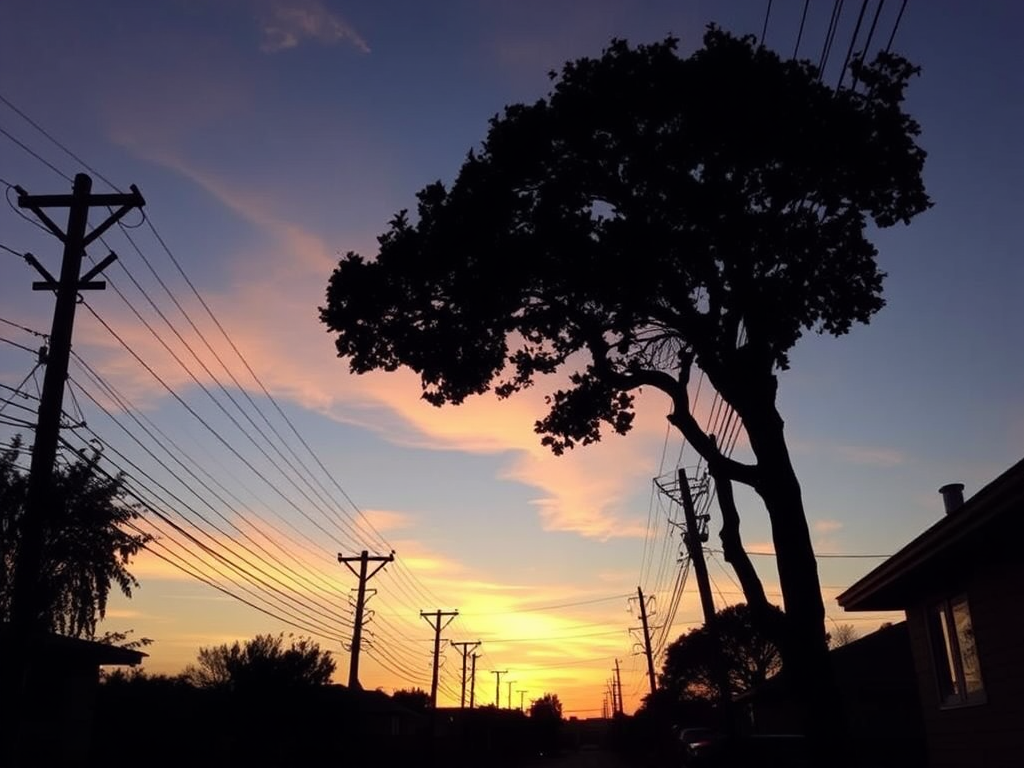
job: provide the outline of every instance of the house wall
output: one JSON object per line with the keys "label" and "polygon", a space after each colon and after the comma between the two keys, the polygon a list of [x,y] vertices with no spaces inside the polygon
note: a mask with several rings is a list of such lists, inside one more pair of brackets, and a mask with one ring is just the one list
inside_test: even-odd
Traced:
{"label": "house wall", "polygon": [[[1021,541],[1018,535],[1005,536],[980,543],[954,566],[946,569],[944,578],[936,579],[926,597],[907,610],[908,621],[928,744],[929,764],[933,768],[1018,768],[1024,764],[1024,614],[1024,565],[1017,550]],[[963,594],[967,595],[978,652],[985,695],[982,703],[948,708],[941,707],[927,624],[927,609],[939,600]]]}

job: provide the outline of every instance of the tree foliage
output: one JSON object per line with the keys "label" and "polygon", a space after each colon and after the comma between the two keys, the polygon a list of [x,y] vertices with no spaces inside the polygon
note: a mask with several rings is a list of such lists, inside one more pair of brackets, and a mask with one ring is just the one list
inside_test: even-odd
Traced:
{"label": "tree foliage", "polygon": [[418,688],[396,690],[392,695],[393,701],[415,712],[426,712],[430,707],[430,696],[428,692]]}
{"label": "tree foliage", "polygon": [[187,667],[184,675],[193,685],[203,688],[217,688],[238,691],[272,691],[310,687],[328,684],[337,665],[329,652],[321,650],[318,644],[309,638],[288,636],[290,641],[286,648],[284,634],[274,635],[259,635],[245,642],[200,648],[196,663]]}
{"label": "tree foliage", "polygon": [[[731,484],[746,483],[760,496],[769,515],[786,612],[778,637],[809,717],[830,728],[825,699],[832,695],[819,579],[804,507],[776,403],[778,370],[788,367],[791,348],[806,331],[841,336],[882,308],[882,277],[867,231],[909,221],[930,205],[921,177],[925,153],[915,142],[920,127],[902,108],[905,88],[917,69],[900,56],[882,51],[872,62],[852,62],[859,88],[834,90],[823,83],[811,62],[783,60],[751,38],[737,38],[712,26],[693,55],[679,57],[674,39],[633,47],[618,39],[599,57],[570,61],[555,75],[549,96],[530,104],[513,104],[493,119],[481,148],[469,154],[450,187],[438,182],[420,190],[415,219],[400,211],[380,238],[375,260],[348,252],[330,278],[321,319],[336,336],[336,350],[356,373],[409,367],[419,375],[425,399],[438,406],[491,390],[502,399],[557,373],[536,431],[555,454],[599,440],[604,432],[627,433],[633,424],[635,393],[644,386],[665,392],[672,404],[668,418],[708,463],[723,514],[722,545],[752,609],[764,625],[776,620],[743,544]],[[692,416],[688,386],[695,366],[742,420],[755,463],[743,463],[725,455]]]}
{"label": "tree foliage", "polygon": [[828,633],[829,645],[830,648],[838,648],[849,644],[857,640],[861,636],[854,625],[848,624],[839,624],[835,625],[834,629]]}
{"label": "tree foliage", "polygon": [[545,693],[543,696],[533,701],[529,708],[529,716],[537,720],[560,721],[562,718],[562,705],[557,694]]}
{"label": "tree foliage", "polygon": [[403,211],[393,219],[374,262],[349,252],[331,278],[321,318],[337,335],[336,348],[357,372],[408,366],[420,374],[428,402],[455,403],[492,388],[503,398],[567,364],[572,386],[551,396],[551,411],[536,427],[556,452],[599,439],[602,423],[622,433],[631,427],[633,398],[626,393],[643,384],[678,388],[654,372],[678,375],[694,360],[717,380],[741,358],[755,358],[765,370],[788,365],[788,352],[805,329],[841,335],[882,307],[880,274],[865,229],[869,216],[880,227],[907,220],[928,205],[919,176],[925,153],[912,143],[918,126],[898,108],[913,67],[897,56],[885,55],[857,71],[868,92],[834,91],[819,82],[814,66],[785,60],[747,40],[711,29],[702,48],[686,60],[675,55],[675,40],[634,48],[616,40],[601,58],[567,63],[547,100],[509,106],[492,124],[481,151],[470,153],[450,190],[438,181],[420,191],[416,223]]}
{"label": "tree foliage", "polygon": [[681,636],[668,646],[659,685],[674,699],[703,699],[716,702],[721,698],[714,665],[723,660],[727,670],[731,694],[736,695],[756,688],[781,669],[782,662],[778,640],[767,633],[745,603],[723,609],[716,614],[714,630],[702,625]]}
{"label": "tree foliage", "polygon": [[[138,582],[128,569],[131,559],[149,541],[149,536],[136,532],[131,526],[140,513],[124,500],[122,477],[105,475],[99,466],[100,453],[82,451],[65,467],[55,467],[52,481],[52,505],[43,534],[42,556],[39,576],[41,627],[75,637],[94,638],[97,620],[104,618],[109,592],[114,585],[129,598]],[[0,613],[5,621],[10,619],[14,585],[14,574],[25,511],[28,476],[18,468],[23,451],[19,438],[10,447],[0,453],[0,553],[2,560],[0,571]]]}

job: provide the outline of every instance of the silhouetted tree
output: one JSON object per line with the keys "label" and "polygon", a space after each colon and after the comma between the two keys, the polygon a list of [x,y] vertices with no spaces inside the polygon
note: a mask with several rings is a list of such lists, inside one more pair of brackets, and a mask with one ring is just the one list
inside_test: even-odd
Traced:
{"label": "silhouetted tree", "polygon": [[420,712],[425,712],[429,708],[430,700],[430,696],[428,692],[418,688],[397,690],[392,694],[392,698],[395,702],[400,704],[413,711]]}
{"label": "silhouetted tree", "polygon": [[541,720],[549,720],[560,721],[562,718],[562,705],[557,694],[545,693],[543,696],[533,701],[529,708],[529,717]]}
{"label": "silhouetted tree", "polygon": [[851,624],[837,624],[832,631],[828,632],[829,648],[838,648],[850,644],[859,638],[859,633],[856,628]]}
{"label": "silhouetted tree", "polygon": [[541,752],[550,754],[557,751],[560,745],[560,738],[562,723],[562,705],[557,694],[546,693],[541,697],[535,700],[531,704],[528,711],[531,727],[537,745]]}
{"label": "silhouetted tree", "polygon": [[681,636],[667,647],[659,685],[673,697],[679,699],[705,699],[711,701],[721,700],[716,678],[715,665],[720,658],[726,666],[732,695],[739,694],[754,689],[781,669],[782,661],[777,642],[755,619],[747,605],[741,604],[725,608],[717,613],[713,632],[705,626],[698,627]]}
{"label": "silhouetted tree", "polygon": [[[882,52],[871,64],[853,63],[860,89],[832,90],[809,62],[784,61],[751,38],[738,39],[711,27],[700,50],[685,59],[676,54],[676,40],[636,47],[615,40],[601,57],[566,63],[546,99],[510,106],[493,119],[481,150],[470,153],[450,189],[438,181],[418,192],[417,221],[399,212],[383,235],[375,261],[347,253],[331,277],[320,319],[337,334],[336,349],[355,373],[409,367],[420,374],[424,398],[437,406],[493,389],[501,399],[532,385],[543,374],[563,375],[536,430],[555,453],[599,440],[605,428],[623,434],[631,428],[635,393],[644,386],[665,392],[673,405],[668,419],[706,460],[723,509],[722,544],[752,608],[765,623],[774,615],[741,540],[731,484],[743,482],[759,494],[769,514],[786,612],[781,647],[813,730],[824,738],[840,721],[824,632],[824,609],[807,520],[776,403],[778,370],[789,367],[789,351],[806,330],[840,336],[881,309],[882,274],[865,230],[907,221],[930,205],[920,177],[925,154],[914,142],[920,127],[901,109],[904,89],[916,69],[899,56]],[[695,365],[742,420],[755,462],[743,463],[726,456],[691,414],[688,384]]]}
{"label": "silhouetted tree", "polygon": [[187,666],[184,675],[193,685],[203,688],[220,688],[238,691],[270,691],[311,687],[328,684],[336,666],[330,652],[321,650],[317,643],[305,637],[293,638],[288,647],[284,645],[285,635],[257,635],[243,644],[237,642],[199,649],[196,665]]}
{"label": "silhouetted tree", "polygon": [[[105,475],[99,468],[99,451],[82,451],[65,467],[55,467],[52,480],[52,506],[45,522],[38,585],[40,592],[40,626],[69,636],[93,638],[98,620],[103,618],[112,584],[129,598],[138,582],[128,569],[131,560],[150,538],[130,528],[139,515],[136,509],[124,500],[123,483],[121,477]],[[23,451],[19,436],[0,456],[0,620],[10,621],[14,573],[25,510],[28,482],[27,474],[19,469],[19,459]]]}

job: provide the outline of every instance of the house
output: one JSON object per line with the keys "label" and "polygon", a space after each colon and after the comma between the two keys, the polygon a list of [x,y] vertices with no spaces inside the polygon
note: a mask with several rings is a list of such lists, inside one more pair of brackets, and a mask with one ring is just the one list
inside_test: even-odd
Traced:
{"label": "house", "polygon": [[[93,735],[95,707],[100,667],[108,665],[137,665],[147,655],[139,651],[98,642],[49,633],[33,636],[31,642],[34,659],[27,680],[19,680],[17,675],[5,676],[2,690],[9,703],[18,702],[16,711],[20,725],[19,739],[8,743],[4,749],[17,749],[27,760],[26,764],[57,766],[84,765],[87,760]],[[9,665],[4,671],[23,669],[19,648],[24,650],[24,639],[18,644],[9,624],[0,627],[0,654]]]}
{"label": "house", "polygon": [[1020,552],[1024,536],[1024,461],[1020,461],[965,502],[960,484],[948,485],[941,488],[947,515],[838,596],[838,603],[848,611],[903,610],[906,614],[914,667],[925,727],[929,761],[931,768],[953,767],[990,768],[1024,765],[1024,616],[1021,611],[1024,594],[1024,560]]}
{"label": "house", "polygon": [[[922,768],[926,763],[924,730],[913,665],[907,622],[898,622],[830,651],[829,656],[840,698],[840,704],[848,724],[850,739],[847,751],[854,765],[868,765],[879,768]],[[754,690],[737,697],[741,731],[759,735],[800,733],[803,723],[800,709],[793,699],[784,670]]]}

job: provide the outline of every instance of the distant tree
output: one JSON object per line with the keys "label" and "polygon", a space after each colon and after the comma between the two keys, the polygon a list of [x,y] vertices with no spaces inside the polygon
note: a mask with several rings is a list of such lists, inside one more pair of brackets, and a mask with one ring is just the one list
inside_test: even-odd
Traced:
{"label": "distant tree", "polygon": [[764,631],[747,605],[741,604],[723,609],[716,614],[714,633],[703,625],[681,636],[667,647],[663,668],[660,678],[660,686],[672,698],[683,700],[692,699],[719,700],[720,693],[715,674],[715,666],[719,658],[723,659],[727,669],[731,694],[736,695],[754,689],[781,669],[782,661],[777,640]]}
{"label": "distant tree", "polygon": [[[644,387],[661,391],[672,404],[668,419],[707,462],[723,512],[722,547],[760,621],[773,619],[762,585],[742,544],[731,484],[748,484],[760,497],[769,515],[786,612],[780,643],[811,729],[826,739],[841,723],[825,637],[825,614],[810,533],[777,402],[778,371],[789,367],[791,349],[806,331],[842,335],[880,310],[883,279],[867,231],[909,221],[931,204],[921,182],[925,152],[914,143],[920,126],[902,110],[904,89],[917,69],[896,54],[880,53],[872,63],[852,62],[858,87],[836,90],[826,85],[811,62],[784,60],[751,37],[738,38],[711,27],[700,50],[681,59],[674,39],[636,47],[615,40],[600,58],[566,63],[546,99],[510,106],[492,120],[482,148],[469,154],[450,189],[438,181],[420,190],[415,222],[403,210],[393,218],[373,261],[349,252],[331,276],[320,318],[336,334],[336,349],[355,373],[408,367],[420,375],[424,399],[438,406],[491,390],[504,399],[549,374],[560,375],[536,430],[555,453],[600,440],[603,431],[628,432],[634,420],[634,395]],[[688,384],[696,367],[741,419],[755,463],[729,458],[692,414]]]}
{"label": "distant tree", "polygon": [[537,746],[542,753],[550,754],[558,751],[560,744],[561,730],[563,722],[562,713],[562,705],[557,694],[545,693],[543,696],[533,701],[528,709],[530,727]]}
{"label": "distant tree", "polygon": [[317,643],[305,637],[294,638],[285,648],[285,636],[265,634],[242,643],[200,648],[196,664],[187,667],[184,674],[191,684],[203,688],[219,688],[240,691],[267,691],[313,687],[329,683],[336,666],[330,652],[321,650]]}
{"label": "distant tree", "polygon": [[851,624],[840,624],[835,626],[833,630],[828,633],[829,639],[829,648],[837,648],[850,644],[859,638],[859,633],[855,627]]}
{"label": "distant tree", "polygon": [[557,694],[545,693],[543,696],[533,701],[529,708],[529,717],[540,720],[547,720],[560,721],[562,718],[562,705]]}
{"label": "distant tree", "polygon": [[430,700],[430,696],[428,692],[418,688],[397,690],[392,694],[392,700],[413,711],[420,712],[424,712],[429,708]]}
{"label": "distant tree", "polygon": [[[65,467],[55,467],[52,480],[52,507],[46,521],[38,583],[40,593],[39,618],[41,627],[70,636],[91,638],[95,636],[97,621],[104,617],[111,586],[115,585],[128,598],[139,583],[128,569],[131,560],[151,537],[132,528],[133,523],[139,516],[138,510],[125,500],[122,477],[105,475],[99,467],[100,451],[82,451]],[[28,476],[18,468],[23,446],[19,437],[0,455],[0,619],[10,621],[14,585],[14,574],[25,511]]]}
{"label": "distant tree", "polygon": [[184,675],[151,674],[141,667],[135,667],[127,669],[119,666],[112,669],[101,669],[100,676],[101,684],[111,687],[144,688],[156,690],[162,690],[172,688],[191,687],[191,681]]}

